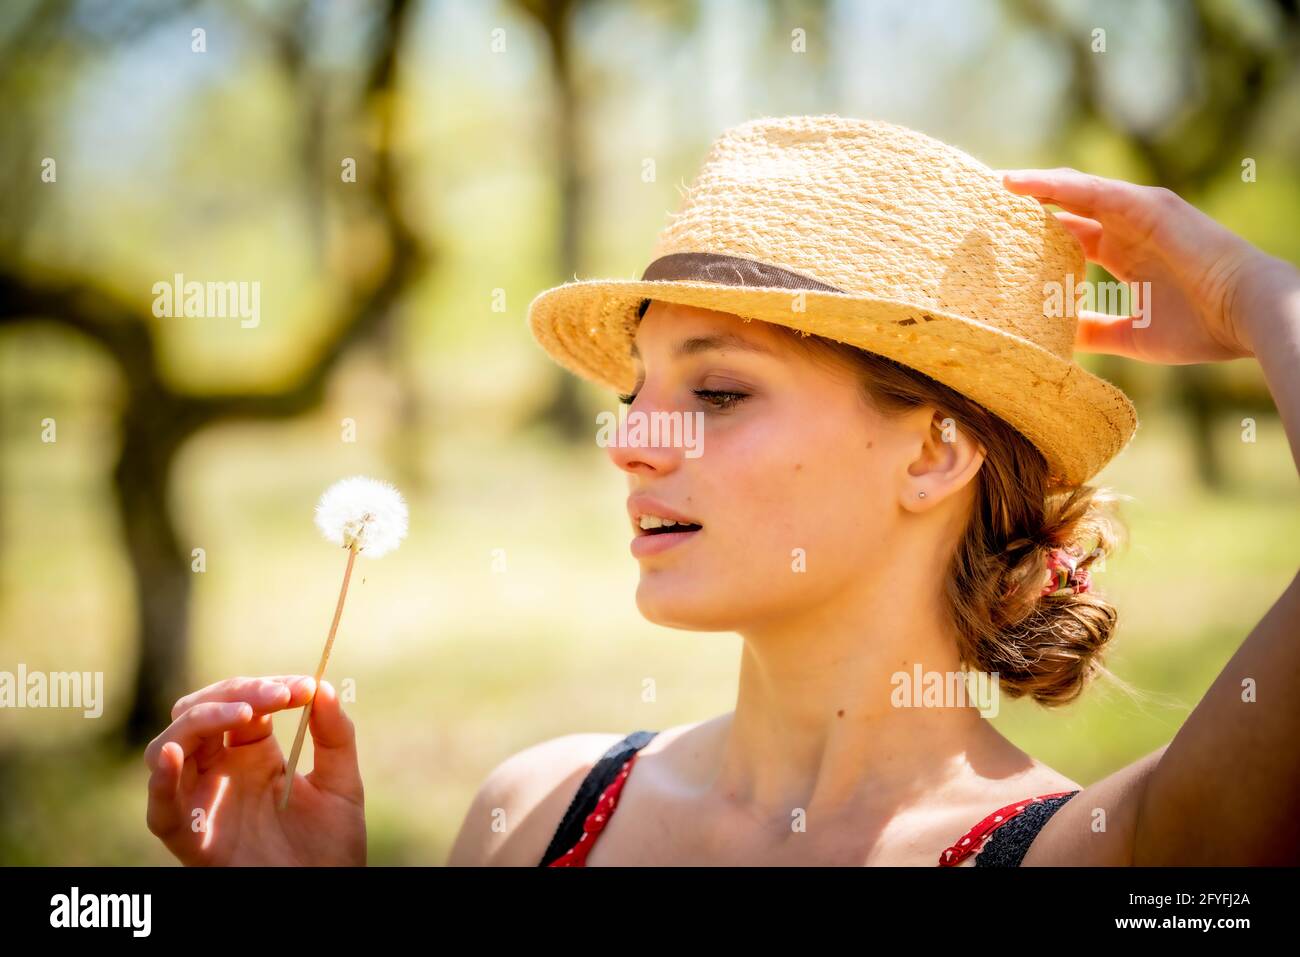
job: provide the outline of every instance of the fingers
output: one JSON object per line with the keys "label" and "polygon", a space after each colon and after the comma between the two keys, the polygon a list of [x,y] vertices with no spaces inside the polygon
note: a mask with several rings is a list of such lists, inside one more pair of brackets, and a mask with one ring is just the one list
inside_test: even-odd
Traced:
{"label": "fingers", "polygon": [[1056,211],[1055,217],[1080,243],[1087,259],[1095,261],[1103,232],[1102,225],[1094,220],[1064,211]]}
{"label": "fingers", "polygon": [[204,738],[192,756],[192,765],[198,772],[206,772],[219,758],[225,749],[224,740],[225,735],[221,733]]}
{"label": "fingers", "polygon": [[314,785],[322,789],[360,801],[362,797],[362,785],[357,756],[354,724],[342,710],[336,690],[323,679],[316,694],[309,725],[312,736],[314,750],[313,769],[309,777]]}
{"label": "fingers", "polygon": [[270,736],[273,730],[273,719],[271,715],[256,715],[250,722],[243,726],[230,731],[227,736],[227,746],[234,747],[253,744]]}
{"label": "fingers", "polygon": [[[270,713],[256,715],[248,724],[229,732],[227,744],[231,747],[253,744],[271,736],[273,729],[273,719]],[[309,676],[301,676],[288,686],[289,697],[287,703],[280,703],[284,695],[279,696],[269,711],[280,710],[302,706],[309,703],[315,690],[314,679]]]}
{"label": "fingers", "polygon": [[1066,168],[1047,170],[1018,170],[1004,172],[1003,183],[1010,191],[1036,198],[1043,202],[1054,204],[1071,213],[1094,220],[1121,213],[1131,207],[1143,187],[1117,180],[1108,179]]}
{"label": "fingers", "polygon": [[203,770],[222,753],[228,733],[231,746],[253,743],[271,735],[271,712],[308,704],[316,688],[311,676],[283,675],[260,678],[241,678],[226,679],[179,699],[173,709],[173,722],[145,748],[144,759],[151,772],[148,787],[147,823],[151,832],[162,839],[185,823],[179,793],[183,779]]}
{"label": "fingers", "polygon": [[1141,358],[1134,340],[1133,317],[1113,315],[1084,311],[1078,314],[1078,323],[1076,331],[1076,349],[1086,352],[1108,354],[1132,358]]}
{"label": "fingers", "polygon": [[[309,699],[310,693],[294,692],[291,685],[302,680],[313,681],[309,675],[280,675],[275,676],[229,678],[214,683],[179,699],[172,708],[173,720],[199,703],[214,701],[221,702],[246,701],[259,713],[299,706]],[[283,689],[286,685],[291,687],[291,698],[283,700]]]}
{"label": "fingers", "polygon": [[147,826],[156,837],[165,838],[180,827],[183,821],[183,811],[180,804],[178,790],[184,758],[181,748],[173,742],[168,742],[160,749],[159,756],[148,783]]}
{"label": "fingers", "polygon": [[236,728],[248,722],[253,717],[253,707],[246,702],[205,702],[194,706],[171,723],[165,731],[152,741],[145,751],[145,763],[151,769],[156,769],[163,747],[173,742],[179,745],[185,758],[195,754],[205,738],[217,737],[221,741],[225,731]]}

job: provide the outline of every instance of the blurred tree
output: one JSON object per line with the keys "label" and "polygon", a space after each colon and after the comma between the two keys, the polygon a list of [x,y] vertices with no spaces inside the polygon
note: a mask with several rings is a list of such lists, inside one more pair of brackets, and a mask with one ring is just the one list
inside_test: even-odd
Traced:
{"label": "blurred tree", "polygon": [[[571,44],[574,17],[579,4],[578,0],[516,0],[516,6],[535,23],[544,36],[549,57],[554,107],[553,147],[560,194],[559,242],[556,254],[556,269],[565,282],[571,279],[579,270],[580,248],[579,236],[586,204],[587,185],[582,172],[579,118],[580,98],[573,68]],[[565,438],[576,442],[590,434],[584,417],[576,377],[559,368],[551,370],[552,395],[537,417],[549,423]]]}
{"label": "blurred tree", "polygon": [[[1275,117],[1288,90],[1294,88],[1300,57],[1300,0],[1272,0],[1270,14],[1277,28],[1265,37],[1249,32],[1238,8],[1211,0],[1198,0],[1175,8],[1190,17],[1189,44],[1180,54],[1181,96],[1170,98],[1167,112],[1154,123],[1127,121],[1108,101],[1098,76],[1109,62],[1092,51],[1092,28],[1073,21],[1049,0],[1007,0],[1008,9],[1067,52],[1070,71],[1065,97],[1067,108],[1059,120],[1060,136],[1095,135],[1099,129],[1121,139],[1142,167],[1146,184],[1165,186],[1192,202],[1203,196],[1216,179],[1237,169],[1264,123]],[[1218,488],[1224,485],[1224,470],[1213,441],[1214,412],[1229,403],[1250,411],[1275,411],[1263,381],[1247,396],[1213,365],[1186,365],[1172,368],[1178,400],[1190,421],[1198,474],[1208,486]]]}
{"label": "blurred tree", "polygon": [[[573,45],[579,19],[599,5],[593,0],[514,0],[514,5],[540,29],[548,52],[552,93],[554,101],[553,154],[560,198],[555,269],[562,281],[570,281],[583,267],[581,236],[592,187],[585,173],[584,141],[581,121],[586,108]],[[557,367],[551,371],[551,396],[534,418],[550,424],[561,436],[572,441],[590,440],[591,431],[581,399],[579,379]],[[666,0],[643,0],[636,11],[671,36],[687,36],[699,25],[699,6]]]}
{"label": "blurred tree", "polygon": [[[385,0],[376,22],[378,27],[359,67],[360,95],[340,98],[351,104],[338,119],[340,126],[376,130],[367,174],[355,183],[365,215],[351,222],[358,228],[378,230],[386,248],[376,271],[363,275],[348,274],[338,313],[321,321],[331,332],[298,380],[272,392],[199,396],[181,392],[163,375],[149,311],[106,290],[90,276],[56,275],[37,270],[23,260],[20,242],[0,242],[0,327],[34,320],[58,323],[94,340],[118,366],[127,392],[121,420],[121,446],[113,481],[134,579],[140,648],[131,704],[122,724],[105,732],[110,741],[136,748],[169,722],[172,703],[187,690],[187,611],[191,575],[168,509],[168,485],[173,459],[181,444],[201,429],[218,421],[242,418],[281,418],[302,414],[320,403],[327,380],[343,354],[362,340],[382,334],[411,283],[429,265],[430,251],[404,217],[405,204],[395,168],[395,95],[398,58],[411,21],[411,0]],[[296,83],[301,99],[301,183],[313,210],[324,184],[321,168],[337,166],[321,155],[327,138],[324,79],[311,74],[303,46],[311,34],[303,26],[307,2],[278,8],[280,19],[270,20],[255,6],[230,7],[271,33],[278,63]],[[96,21],[96,38],[102,43],[114,28],[122,31],[112,42],[125,42],[143,20],[156,25],[156,16],[107,16],[101,4],[91,11],[65,0],[34,8],[28,18],[9,35],[8,46],[30,48],[77,29],[72,22],[86,16]],[[32,152],[27,144],[10,140],[4,147],[12,168]],[[27,116],[39,116],[39,103],[28,103]],[[347,232],[336,240],[346,246]]]}

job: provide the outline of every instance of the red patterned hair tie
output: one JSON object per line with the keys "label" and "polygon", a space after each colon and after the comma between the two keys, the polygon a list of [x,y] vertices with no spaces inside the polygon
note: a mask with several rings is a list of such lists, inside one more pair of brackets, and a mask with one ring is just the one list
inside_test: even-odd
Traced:
{"label": "red patterned hair tie", "polygon": [[1087,593],[1090,589],[1091,581],[1088,567],[1078,568],[1078,560],[1067,549],[1058,547],[1050,550],[1047,561],[1047,579],[1039,597],[1071,595]]}

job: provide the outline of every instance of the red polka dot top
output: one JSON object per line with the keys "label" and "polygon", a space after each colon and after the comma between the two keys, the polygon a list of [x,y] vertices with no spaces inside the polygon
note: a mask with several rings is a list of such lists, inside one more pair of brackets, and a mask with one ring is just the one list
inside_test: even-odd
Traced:
{"label": "red polka dot top", "polygon": [[[658,732],[638,730],[610,748],[583,780],[539,865],[547,867],[581,867],[615,811],[623,787],[635,764],[639,752]],[[1033,839],[1054,813],[1079,791],[1073,790],[1030,797],[992,812],[939,854],[937,866],[957,866],[975,853],[975,866],[1019,866]]]}

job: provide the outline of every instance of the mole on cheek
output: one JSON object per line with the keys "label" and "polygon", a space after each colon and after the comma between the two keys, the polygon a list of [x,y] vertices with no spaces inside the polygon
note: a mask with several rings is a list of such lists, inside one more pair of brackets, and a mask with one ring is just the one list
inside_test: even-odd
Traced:
{"label": "mole on cheek", "polygon": [[800,463],[796,463],[794,467],[794,471],[798,471],[802,469],[802,464]]}
{"label": "mole on cheek", "polygon": [[874,446],[872,441],[868,441],[866,448],[870,449]]}

